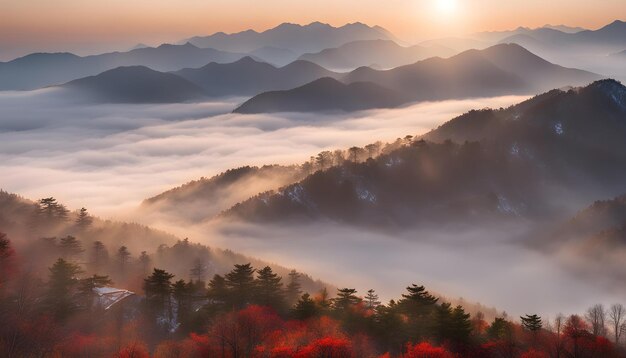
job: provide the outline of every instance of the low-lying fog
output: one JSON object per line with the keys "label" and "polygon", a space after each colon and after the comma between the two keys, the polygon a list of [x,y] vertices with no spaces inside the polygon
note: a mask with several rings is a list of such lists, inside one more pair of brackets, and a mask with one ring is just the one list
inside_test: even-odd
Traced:
{"label": "low-lying fog", "polygon": [[212,176],[227,169],[244,165],[287,164],[300,163],[323,150],[362,145],[378,140],[391,141],[400,136],[422,133],[455,116],[473,108],[508,106],[520,101],[522,97],[505,97],[417,104],[404,109],[373,111],[350,114],[321,115],[307,114],[245,115],[229,114],[242,98],[194,104],[142,105],[87,105],[72,104],[60,98],[56,88],[30,92],[0,92],[0,170],[3,174],[0,180],[0,188],[34,199],[52,195],[73,208],[86,207],[98,215],[119,217],[123,209],[134,208],[144,199],[193,179]]}
{"label": "low-lying fog", "polygon": [[[362,294],[373,287],[384,301],[399,298],[407,285],[413,283],[426,285],[431,291],[441,293],[452,299],[461,298],[469,302],[476,302],[505,311],[513,317],[530,312],[553,318],[557,313],[582,313],[593,304],[623,302],[624,288],[609,277],[584,277],[579,272],[565,268],[553,254],[539,252],[526,246],[523,239],[528,233],[529,228],[526,222],[481,228],[427,230],[396,233],[373,232],[327,222],[309,225],[281,226],[222,223],[193,227],[169,228],[175,233],[186,235],[210,245],[229,248],[238,252],[298,269],[340,287],[354,287]],[[580,271],[586,267],[580,262]]]}
{"label": "low-lying fog", "polygon": [[[525,99],[521,97],[504,97],[417,104],[403,109],[329,115],[287,114],[242,116],[229,113],[242,98],[198,104],[144,105],[71,105],[59,99],[53,89],[30,92],[0,92],[0,188],[34,199],[52,195],[73,209],[85,206],[96,215],[122,219],[144,199],[190,180],[214,175],[226,169],[243,165],[284,164],[299,163],[322,150],[362,145],[378,140],[389,141],[407,134],[420,134],[472,108],[508,106]],[[406,285],[415,282],[452,297],[460,296],[518,314],[532,312],[552,315],[557,312],[580,312],[593,303],[619,301],[606,285],[579,277],[558,265],[554,259],[520,245],[515,239],[525,233],[526,227],[491,228],[485,231],[425,232],[395,235],[369,232],[334,225],[304,226],[275,228],[235,225],[212,227],[169,227],[156,222],[148,223],[204,243],[230,249],[301,270],[338,286],[354,286],[361,292],[374,287],[385,300],[399,296]]]}

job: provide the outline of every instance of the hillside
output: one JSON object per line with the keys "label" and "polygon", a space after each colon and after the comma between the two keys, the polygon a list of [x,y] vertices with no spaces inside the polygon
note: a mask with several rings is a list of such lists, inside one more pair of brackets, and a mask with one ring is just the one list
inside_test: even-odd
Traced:
{"label": "hillside", "polygon": [[399,93],[382,87],[374,83],[364,82],[357,82],[346,85],[332,78],[326,77],[290,90],[266,92],[257,95],[250,99],[234,110],[235,113],[242,113],[246,114],[280,112],[308,112],[331,111],[353,111],[369,109],[397,107],[407,102],[407,98]]}
{"label": "hillside", "polygon": [[[255,195],[260,192],[273,190],[300,180],[306,175],[305,170],[298,166],[288,166],[268,165],[261,167],[252,167],[248,166],[229,170],[210,178],[204,178],[184,184],[179,187],[171,189],[143,201],[140,209],[141,215],[157,215],[169,221],[180,221],[181,224],[196,223],[208,220],[237,203]],[[189,210],[181,211],[181,207],[189,208]]]}
{"label": "hillside", "polygon": [[303,85],[322,77],[334,77],[339,75],[315,64],[305,61],[296,61],[282,67],[275,67],[267,63],[257,61],[250,57],[245,57],[235,62],[227,64],[210,63],[198,69],[184,69],[173,73],[203,88],[206,93],[212,96],[225,96],[232,95],[243,96],[248,95],[252,96],[267,91],[288,89]]}
{"label": "hillside", "polygon": [[[106,220],[87,214],[87,220],[79,221],[79,211],[70,211],[64,206],[56,201],[46,209],[40,204],[0,190],[0,222],[1,232],[7,234],[17,251],[30,258],[30,268],[33,274],[46,274],[48,268],[60,257],[71,258],[86,263],[84,269],[89,272],[110,275],[118,285],[137,292],[141,292],[141,276],[154,267],[162,268],[184,279],[190,276],[190,270],[200,262],[204,268],[202,279],[206,281],[214,274],[222,274],[229,271],[234,264],[251,263],[257,267],[263,267],[269,264],[260,260],[235,253],[229,250],[224,250],[190,242],[161,231],[139,224]],[[306,275],[302,275],[302,286],[310,292],[316,292],[327,285],[319,281],[315,281]],[[94,267],[94,244],[97,240],[103,244],[102,259],[107,261],[100,267]],[[123,246],[127,248],[128,272],[119,272],[118,249]],[[64,246],[62,240],[70,235],[78,240],[78,246]],[[290,270],[277,265],[271,264],[276,272],[286,278]],[[147,268],[143,267],[141,257],[149,259]]]}
{"label": "hillside", "polygon": [[183,78],[173,74],[158,72],[142,66],[134,66],[130,67],[121,67],[93,76],[72,81],[58,87],[73,92],[75,96],[89,101],[109,103],[167,103],[184,102],[200,100],[206,97],[205,92],[199,87]]}
{"label": "hillside", "polygon": [[343,70],[353,70],[359,67],[375,65],[384,69],[392,68],[416,62],[431,57],[448,57],[457,53],[450,49],[439,46],[430,46],[432,47],[419,46],[403,47],[390,40],[363,40],[348,43],[336,48],[325,49],[316,53],[310,53],[302,55],[299,59],[316,63],[323,67],[330,69]]}
{"label": "hillside", "polygon": [[626,150],[623,139],[626,135],[626,88],[616,81],[606,80],[596,82],[586,87],[567,91],[552,91],[507,109],[473,111],[452,120],[417,140],[407,142],[405,146],[366,161],[367,156],[347,161],[342,165],[313,174],[302,181],[242,202],[225,213],[227,217],[256,221],[310,220],[314,218],[324,218],[363,225],[411,225],[442,222],[461,222],[479,219],[523,217],[536,220],[564,219],[571,214],[571,207],[578,207],[599,197],[614,196],[626,191]]}

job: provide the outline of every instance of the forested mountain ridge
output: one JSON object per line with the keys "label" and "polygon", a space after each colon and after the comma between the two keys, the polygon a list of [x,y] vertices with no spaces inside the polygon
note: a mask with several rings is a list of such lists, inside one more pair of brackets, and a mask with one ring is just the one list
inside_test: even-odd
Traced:
{"label": "forested mountain ridge", "polygon": [[[300,180],[310,173],[310,168],[295,165],[291,166],[266,165],[261,167],[246,166],[228,170],[210,178],[202,178],[187,183],[154,196],[143,201],[140,208],[141,215],[154,213],[168,220],[179,220],[183,223],[196,223],[211,219],[215,215],[237,203],[264,191],[273,190]],[[181,211],[182,206],[194,209]]]}
{"label": "forested mountain ridge", "polygon": [[296,217],[304,218],[325,217],[341,221],[370,223],[431,221],[436,218],[470,218],[475,214],[540,217],[550,213],[564,219],[568,213],[560,212],[559,201],[567,194],[581,205],[598,197],[625,192],[626,160],[623,140],[626,136],[626,88],[617,81],[602,80],[583,88],[552,91],[506,109],[473,111],[452,120],[417,140],[409,139],[403,147],[377,157],[366,155],[363,148],[352,149],[354,155],[347,158],[341,165],[316,173],[300,182],[259,196],[234,206],[224,215],[254,220],[283,220]]}
{"label": "forested mountain ridge", "polygon": [[[203,266],[202,274],[198,279],[206,280],[214,273],[222,274],[231,268],[233,264],[249,262],[258,267],[268,266],[265,262],[226,250],[207,247],[140,224],[103,220],[90,214],[86,209],[71,211],[53,198],[42,198],[37,203],[9,193],[0,190],[0,230],[10,237],[14,247],[26,257],[37,258],[29,261],[32,273],[43,273],[59,257],[76,260],[85,264],[84,270],[89,273],[100,274],[109,274],[118,285],[136,291],[141,290],[139,277],[154,267],[164,268],[181,278],[190,277],[190,271],[196,266]],[[303,274],[302,285],[311,291],[317,290],[326,285]],[[286,276],[290,270],[277,265],[272,265],[279,274]]]}

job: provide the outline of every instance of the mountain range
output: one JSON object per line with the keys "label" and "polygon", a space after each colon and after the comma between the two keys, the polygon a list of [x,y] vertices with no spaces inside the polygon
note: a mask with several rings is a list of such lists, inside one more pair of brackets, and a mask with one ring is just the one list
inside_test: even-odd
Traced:
{"label": "mountain range", "polygon": [[203,88],[206,93],[211,96],[252,96],[264,91],[288,89],[300,86],[323,77],[334,77],[340,75],[307,61],[295,61],[283,67],[276,67],[268,63],[257,61],[250,57],[245,57],[237,61],[229,64],[210,63],[200,68],[194,69],[184,69],[173,73]]}
{"label": "mountain range", "polygon": [[[328,80],[286,91],[259,94],[246,102],[235,111],[242,113],[256,113],[264,111],[310,111],[362,109],[395,107],[409,102],[441,100],[474,97],[498,96],[509,94],[529,94],[570,85],[585,85],[601,77],[589,72],[561,67],[544,60],[518,45],[510,44],[501,44],[482,50],[470,50],[446,59],[436,57],[388,70],[377,70],[367,67],[362,67],[346,74],[334,77],[347,85],[359,83],[357,87],[343,86]],[[337,98],[350,98],[352,104],[344,105]],[[369,96],[363,93],[368,86]],[[328,96],[329,91],[333,91],[334,96]],[[356,94],[357,89],[363,94]]]}
{"label": "mountain range", "polygon": [[457,53],[454,50],[439,46],[416,46],[405,47],[398,45],[395,41],[379,39],[381,40],[366,40],[350,42],[335,48],[328,48],[316,53],[311,53],[303,54],[299,59],[316,63],[321,66],[338,71],[351,70],[364,66],[380,69],[387,69],[409,64],[431,57],[448,57]]}
{"label": "mountain range", "polygon": [[514,34],[499,40],[503,43],[517,43],[534,52],[540,53],[544,51],[566,51],[586,49],[596,49],[600,51],[610,51],[610,49],[622,49],[626,47],[626,22],[617,20],[597,30],[585,30],[573,33],[567,33],[556,30],[548,29],[539,29],[523,33]]}
{"label": "mountain range", "polygon": [[75,79],[98,74],[102,72],[122,66],[145,66],[157,71],[175,71],[183,68],[203,66],[210,62],[229,63],[237,60],[247,55],[226,52],[208,48],[199,48],[189,43],[182,45],[173,45],[165,44],[155,48],[150,47],[133,49],[127,52],[115,52],[83,57],[68,53],[37,53],[18,58],[14,60],[0,64],[0,90],[29,90],[64,83]]}
{"label": "mountain range", "polygon": [[337,27],[318,22],[314,22],[307,25],[284,23],[274,28],[261,32],[250,30],[229,34],[221,32],[206,37],[194,37],[186,40],[200,47],[209,47],[225,51],[240,52],[251,52],[265,47],[269,47],[293,52],[297,54],[320,51],[327,48],[334,48],[349,42],[360,40],[374,40],[378,39],[393,40],[393,35],[383,28],[378,26],[369,26],[358,22]]}

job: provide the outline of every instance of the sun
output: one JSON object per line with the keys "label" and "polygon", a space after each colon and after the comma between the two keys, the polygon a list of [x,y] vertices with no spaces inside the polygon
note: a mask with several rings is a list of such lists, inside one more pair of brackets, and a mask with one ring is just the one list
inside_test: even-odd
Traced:
{"label": "sun", "polygon": [[439,12],[448,14],[452,13],[457,9],[458,5],[456,0],[436,0],[436,7]]}

